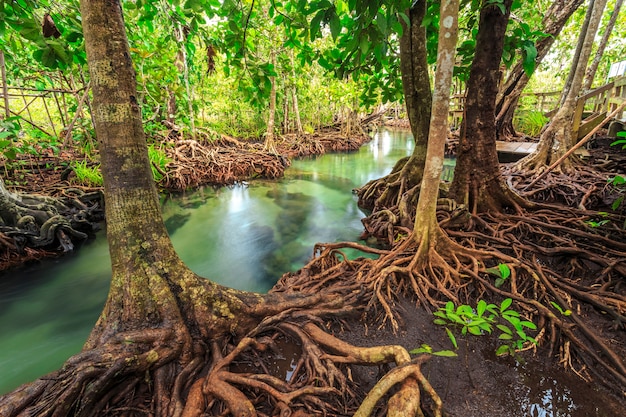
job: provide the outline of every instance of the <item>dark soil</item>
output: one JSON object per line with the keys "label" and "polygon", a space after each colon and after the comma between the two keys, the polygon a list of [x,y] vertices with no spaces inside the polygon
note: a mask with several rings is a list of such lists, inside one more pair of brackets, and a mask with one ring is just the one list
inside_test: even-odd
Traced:
{"label": "dark soil", "polygon": [[[554,416],[569,417],[587,417],[591,416],[614,417],[623,416],[626,409],[626,401],[613,396],[592,382],[586,382],[555,364],[543,351],[535,353],[531,350],[520,353],[517,360],[509,356],[499,357],[494,354],[499,342],[489,335],[479,336],[460,336],[457,331],[458,357],[443,357],[433,356],[424,366],[423,372],[443,400],[446,415],[452,417]],[[373,346],[389,344],[398,344],[410,350],[427,343],[434,351],[454,349],[443,327],[433,323],[433,316],[422,308],[416,307],[414,302],[405,298],[399,301],[403,323],[399,332],[395,335],[387,329],[379,329],[374,325],[366,326],[366,320],[354,320],[337,336],[356,346]],[[357,367],[351,374],[365,393],[385,373],[369,367]]]}

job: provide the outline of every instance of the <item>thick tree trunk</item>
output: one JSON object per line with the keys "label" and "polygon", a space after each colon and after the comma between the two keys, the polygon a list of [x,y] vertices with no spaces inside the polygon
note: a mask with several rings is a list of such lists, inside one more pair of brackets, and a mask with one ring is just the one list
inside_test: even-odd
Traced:
{"label": "thick tree trunk", "polygon": [[400,42],[401,73],[407,112],[415,145],[413,152],[403,169],[402,175],[409,181],[408,188],[421,182],[426,158],[426,150],[428,142],[431,116],[432,94],[428,70],[426,43],[426,29],[422,24],[426,11],[426,1],[416,2],[408,12],[410,19],[410,28],[403,22],[404,30]]}
{"label": "thick tree trunk", "polygon": [[416,212],[414,228],[412,237],[421,246],[418,255],[425,255],[436,243],[437,233],[440,229],[437,222],[436,209],[446,141],[448,133],[448,117],[452,82],[458,33],[458,14],[459,4],[458,0],[442,0],[440,14],[440,25],[438,42],[437,65],[435,75],[432,108],[432,116],[430,124],[428,149]]}
{"label": "thick tree trunk", "polygon": [[[511,70],[505,82],[501,85],[496,103],[496,130],[497,138],[503,140],[517,135],[513,125],[513,119],[515,110],[520,96],[530,79],[529,75],[525,72],[521,61],[519,60]],[[578,8],[583,2],[583,0],[576,0],[568,1],[556,0],[549,9],[542,23],[542,29],[544,33],[550,35],[538,41],[536,45],[537,52],[536,63],[538,67],[549,51],[555,40],[570,17]]]}
{"label": "thick tree trunk", "polygon": [[467,85],[467,96],[465,106],[465,113],[457,155],[457,162],[450,194],[456,201],[469,207],[475,212],[491,210],[498,211],[509,201],[505,193],[496,150],[495,109],[498,82],[500,78],[500,64],[512,0],[504,0],[505,14],[495,5],[483,5],[481,9],[475,56],[473,60]]}
{"label": "thick tree trunk", "polygon": [[396,206],[398,210],[398,223],[406,228],[412,225],[418,190],[423,177],[431,114],[432,94],[428,70],[426,42],[426,29],[422,24],[427,9],[424,1],[414,3],[407,13],[410,19],[409,27],[402,21],[404,30],[400,42],[401,74],[407,112],[415,145],[411,156],[398,162],[390,174],[380,179],[371,181],[357,190],[360,206],[373,211],[374,216],[379,209],[384,211]]}
{"label": "thick tree trunk", "polygon": [[[564,91],[564,95],[561,100],[561,104],[556,114],[552,118],[547,128],[543,131],[536,151],[519,161],[515,168],[519,170],[541,170],[564,155],[576,143],[572,130],[572,122],[576,106],[576,101],[582,86],[583,79],[591,52],[594,40],[607,0],[595,0],[593,9],[591,13],[587,30],[581,33],[579,43],[581,47],[580,55],[576,61],[578,63],[572,74],[570,87]],[[574,169],[575,162],[572,156],[562,162],[559,169],[566,172]]]}
{"label": "thick tree trunk", "polygon": [[623,0],[617,0],[615,4],[614,9],[611,13],[611,16],[604,30],[601,41],[598,45],[595,56],[586,73],[582,89],[582,91],[589,91],[591,88],[599,65],[607,45],[623,3]]}

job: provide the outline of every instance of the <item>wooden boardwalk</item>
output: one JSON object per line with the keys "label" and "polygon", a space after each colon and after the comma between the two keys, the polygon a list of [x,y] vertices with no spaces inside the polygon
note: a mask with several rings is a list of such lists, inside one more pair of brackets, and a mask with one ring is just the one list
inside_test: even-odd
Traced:
{"label": "wooden boardwalk", "polygon": [[497,152],[510,154],[515,155],[527,155],[535,151],[537,147],[537,142],[517,142],[497,141],[496,146]]}

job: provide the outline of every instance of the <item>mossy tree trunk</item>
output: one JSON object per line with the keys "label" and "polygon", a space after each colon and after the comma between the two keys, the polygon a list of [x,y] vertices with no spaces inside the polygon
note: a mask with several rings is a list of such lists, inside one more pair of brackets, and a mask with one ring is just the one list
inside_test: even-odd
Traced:
{"label": "mossy tree trunk", "polygon": [[[496,115],[496,128],[497,138],[502,139],[513,137],[517,135],[513,125],[513,118],[520,96],[530,79],[530,76],[525,72],[521,60],[512,69],[504,82],[500,87],[495,109]],[[583,0],[574,0],[572,1],[555,1],[547,12],[542,24],[542,31],[549,35],[541,39],[536,43],[537,55],[535,60],[536,66],[540,65],[563,28],[570,17],[578,8],[583,2]]]}
{"label": "mossy tree trunk", "polygon": [[[523,171],[541,171],[563,156],[574,145],[576,140],[572,131],[572,124],[576,106],[576,101],[582,86],[583,80],[593,45],[594,40],[607,0],[594,0],[593,9],[590,15],[588,28],[580,34],[581,43],[580,54],[572,74],[570,86],[564,92],[559,109],[553,117],[546,129],[542,132],[537,150],[517,163],[516,169]],[[575,170],[577,156],[570,156],[561,163],[559,169],[564,172]]]}
{"label": "mossy tree trunk", "polygon": [[407,112],[415,145],[411,156],[398,162],[390,174],[380,179],[372,181],[357,190],[360,206],[373,211],[374,217],[378,211],[397,210],[398,214],[397,223],[408,228],[413,223],[414,209],[417,201],[419,188],[424,172],[431,114],[432,94],[428,70],[426,36],[426,29],[422,24],[427,8],[426,1],[415,2],[407,12],[410,20],[410,26],[402,21],[404,31],[400,40],[401,74]]}
{"label": "mossy tree trunk", "polygon": [[[202,371],[206,358],[221,354],[211,349],[247,332],[265,317],[320,297],[306,298],[294,295],[259,295],[225,288],[196,275],[180,260],[171,243],[162,219],[157,191],[152,177],[137,96],[135,75],[130,57],[120,2],[108,0],[81,0],[80,6],[94,100],[93,108],[103,173],[108,239],[112,265],[111,287],[105,306],[81,353],[69,359],[62,369],[20,388],[0,399],[0,415],[9,417],[19,415],[86,416],[99,415],[110,401],[123,401],[124,393],[146,382],[155,390],[148,392],[155,416],[180,416],[184,409],[202,409],[204,399],[187,395],[187,387],[195,374]],[[236,404],[237,394],[227,388],[214,394],[230,404]],[[250,402],[239,402],[239,409],[245,409],[249,416],[256,415]]]}
{"label": "mossy tree trunk", "polygon": [[480,15],[479,26],[476,43],[476,51],[467,85],[467,97],[465,105],[465,112],[457,156],[457,162],[453,182],[450,189],[450,197],[467,206],[474,212],[491,211],[499,211],[513,201],[513,194],[504,184],[500,171],[496,147],[495,106],[499,80],[501,75],[500,64],[503,50],[504,38],[508,22],[512,0],[504,0],[505,14],[495,5],[483,4]]}
{"label": "mossy tree trunk", "polygon": [[426,28],[422,24],[427,8],[426,1],[414,3],[408,11],[410,27],[403,21],[403,34],[400,40],[400,50],[402,82],[407,112],[414,140],[415,146],[411,156],[403,169],[403,174],[413,184],[419,184],[422,178],[429,135],[429,129],[431,116],[432,94],[428,70],[426,38]]}
{"label": "mossy tree trunk", "polygon": [[432,103],[432,115],[430,123],[429,138],[423,177],[416,211],[415,222],[412,237],[420,245],[417,253],[418,257],[425,255],[436,245],[440,229],[437,222],[436,211],[445,147],[448,131],[448,117],[452,82],[458,33],[458,14],[459,4],[458,0],[442,1],[440,12],[440,26],[438,42],[437,63],[434,84],[434,91]]}

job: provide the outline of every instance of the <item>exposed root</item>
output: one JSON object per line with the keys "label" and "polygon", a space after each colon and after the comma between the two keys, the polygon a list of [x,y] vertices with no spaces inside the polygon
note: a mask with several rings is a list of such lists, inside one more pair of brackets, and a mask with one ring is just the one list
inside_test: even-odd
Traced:
{"label": "exposed root", "polygon": [[[394,329],[399,327],[394,309],[395,301],[400,292],[413,294],[419,303],[428,308],[437,308],[448,300],[475,306],[480,298],[494,302],[508,297],[516,301],[516,308],[525,318],[538,324],[539,341],[548,355],[560,355],[562,363],[587,379],[595,378],[619,394],[626,383],[626,341],[624,337],[626,325],[626,256],[626,234],[622,228],[623,218],[614,218],[600,229],[590,227],[586,222],[595,213],[571,209],[539,208],[531,213],[523,212],[517,215],[493,214],[478,216],[463,215],[464,222],[446,226],[446,233],[424,257],[416,256],[418,249],[411,239],[402,237],[376,260],[361,258],[340,263],[340,244],[333,244],[318,251],[319,255],[299,273],[285,276],[281,285],[297,287],[301,292],[314,291],[322,284],[338,290],[343,287],[345,297],[357,297],[367,302],[368,315],[374,315],[380,323],[389,322]],[[505,263],[511,269],[511,275],[503,285],[497,284],[489,268]],[[439,212],[441,225],[449,220],[449,211]],[[394,236],[402,236],[406,231],[394,226]]]}
{"label": "exposed root", "polygon": [[0,257],[4,260],[0,265],[0,269],[5,269],[11,266],[16,262],[49,256],[55,253],[72,251],[75,244],[84,240],[99,227],[98,223],[103,217],[99,193],[92,195],[75,190],[74,195],[68,195],[61,197],[57,197],[29,194],[19,194],[8,191],[2,183],[0,187]]}
{"label": "exposed root", "polygon": [[503,168],[503,174],[507,179],[508,185],[523,197],[533,201],[540,202],[558,203],[570,207],[577,207],[583,210],[588,209],[607,210],[618,195],[611,185],[607,184],[607,179],[612,175],[600,172],[593,168],[581,164],[574,172],[569,173],[557,172],[551,172],[531,187],[527,187],[534,180],[535,174],[528,171],[519,171],[516,166],[508,166]]}
{"label": "exposed root", "polygon": [[166,148],[168,155],[173,162],[169,163],[161,184],[164,188],[175,191],[180,191],[206,184],[217,185],[228,185],[240,181],[256,178],[274,179],[284,176],[284,170],[290,163],[287,159],[279,155],[267,153],[250,144],[243,149],[237,142],[234,146],[222,147],[189,139],[181,140],[175,141],[174,146]]}

